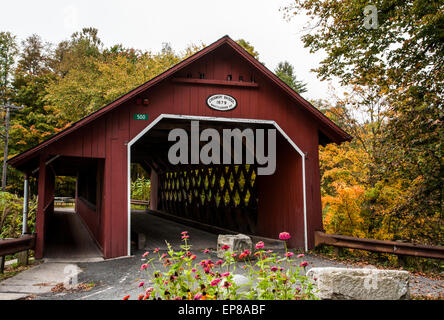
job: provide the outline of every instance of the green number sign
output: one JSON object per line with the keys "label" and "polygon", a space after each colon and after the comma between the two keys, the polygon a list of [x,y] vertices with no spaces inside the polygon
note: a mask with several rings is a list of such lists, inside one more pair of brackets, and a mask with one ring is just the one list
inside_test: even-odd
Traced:
{"label": "green number sign", "polygon": [[134,114],[134,120],[148,120],[148,114]]}

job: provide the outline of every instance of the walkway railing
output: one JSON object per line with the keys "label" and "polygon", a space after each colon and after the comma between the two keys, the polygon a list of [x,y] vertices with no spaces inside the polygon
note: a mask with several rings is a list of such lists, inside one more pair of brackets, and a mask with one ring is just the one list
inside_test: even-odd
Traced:
{"label": "walkway railing", "polygon": [[10,255],[19,252],[34,249],[35,245],[35,234],[30,235],[25,235],[19,238],[7,239],[0,239],[0,257],[2,258],[0,264],[0,273],[3,273],[5,260],[6,255]]}
{"label": "walkway railing", "polygon": [[315,246],[324,245],[329,245],[337,247],[365,250],[368,251],[394,254],[402,256],[412,256],[428,258],[444,259],[444,246],[436,246],[422,245],[404,242],[358,238],[334,234],[328,234],[318,231],[315,234]]}
{"label": "walkway railing", "polygon": [[150,202],[149,201],[141,200],[131,199],[130,203],[134,205],[136,205],[149,206],[150,204]]}

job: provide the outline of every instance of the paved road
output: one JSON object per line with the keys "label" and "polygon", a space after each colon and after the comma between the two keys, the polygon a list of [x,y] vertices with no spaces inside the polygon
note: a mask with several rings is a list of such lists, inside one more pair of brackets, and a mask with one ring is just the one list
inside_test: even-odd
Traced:
{"label": "paved road", "polygon": [[[79,282],[93,282],[97,285],[91,290],[86,292],[66,293],[48,293],[40,295],[35,299],[41,299],[50,300],[54,299],[103,300],[119,300],[127,295],[131,295],[131,299],[136,299],[142,291],[137,287],[140,281],[146,281],[144,272],[140,270],[140,266],[144,261],[141,257],[144,251],[139,251],[136,256],[129,258],[108,261],[89,263],[81,263],[77,265],[84,271],[79,274]],[[411,294],[432,295],[444,298],[444,280],[434,280],[420,276],[411,275]],[[356,267],[310,254],[308,254],[303,258],[309,262],[309,267],[325,267],[329,266],[338,267]],[[215,253],[205,254],[199,251],[197,260],[208,259],[209,256],[213,261],[217,260]],[[237,267],[237,271],[243,270]]]}

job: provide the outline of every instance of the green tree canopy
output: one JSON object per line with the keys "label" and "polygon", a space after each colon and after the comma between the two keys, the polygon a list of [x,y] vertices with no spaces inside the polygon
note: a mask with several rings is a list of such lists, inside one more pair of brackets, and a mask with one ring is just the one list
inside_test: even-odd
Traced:
{"label": "green tree canopy", "polygon": [[276,75],[294,90],[300,94],[306,92],[307,90],[306,88],[307,84],[302,81],[299,80],[298,81],[294,72],[294,67],[287,61],[283,61],[285,62],[280,62],[275,70]]}

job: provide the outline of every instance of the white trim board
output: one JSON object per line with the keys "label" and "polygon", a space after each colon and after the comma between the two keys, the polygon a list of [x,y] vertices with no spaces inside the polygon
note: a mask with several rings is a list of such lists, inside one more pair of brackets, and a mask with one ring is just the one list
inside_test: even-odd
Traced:
{"label": "white trim board", "polygon": [[130,201],[131,195],[131,146],[163,119],[172,119],[213,121],[238,123],[268,124],[274,126],[298,153],[302,159],[303,208],[304,218],[304,241],[305,251],[308,251],[307,218],[306,193],[305,154],[275,121],[271,120],[250,119],[217,117],[199,116],[184,115],[162,114],[155,119],[130,141],[127,144],[127,179],[128,205],[127,203],[128,211],[128,246],[127,244],[128,257],[131,253],[131,205]]}

